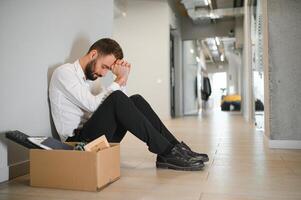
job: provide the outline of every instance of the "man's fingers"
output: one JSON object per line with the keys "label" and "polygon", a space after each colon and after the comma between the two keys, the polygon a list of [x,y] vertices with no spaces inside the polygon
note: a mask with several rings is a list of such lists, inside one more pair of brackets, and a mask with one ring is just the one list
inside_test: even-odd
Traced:
{"label": "man's fingers", "polygon": [[125,66],[125,65],[129,64],[129,62],[125,60],[117,60],[116,63],[117,64]]}
{"label": "man's fingers", "polygon": [[117,59],[116,64],[124,66],[131,67],[129,65],[131,64],[127,61],[122,59],[123,60],[118,60]]}
{"label": "man's fingers", "polygon": [[129,67],[130,67],[130,63],[124,60],[124,63],[123,61],[122,66]]}
{"label": "man's fingers", "polygon": [[116,63],[118,65],[123,65],[121,64],[125,61],[121,59],[122,60],[117,60]]}
{"label": "man's fingers", "polygon": [[123,60],[117,60],[115,63],[118,65],[120,65],[122,61]]}
{"label": "man's fingers", "polygon": [[126,65],[127,61],[123,60],[122,61],[121,65],[124,66]]}
{"label": "man's fingers", "polygon": [[113,72],[116,76],[118,74],[120,70],[118,69],[120,69],[120,65],[116,64],[114,64],[111,68],[112,74]]}
{"label": "man's fingers", "polygon": [[124,61],[123,64],[125,66],[127,66],[128,62],[126,61]]}
{"label": "man's fingers", "polygon": [[113,64],[110,68],[111,71],[113,71],[116,65],[117,64]]}

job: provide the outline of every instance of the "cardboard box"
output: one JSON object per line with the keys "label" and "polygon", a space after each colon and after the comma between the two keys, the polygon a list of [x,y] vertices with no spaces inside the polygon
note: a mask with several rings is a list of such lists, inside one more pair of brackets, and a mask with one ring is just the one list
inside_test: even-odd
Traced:
{"label": "cardboard box", "polygon": [[120,178],[120,148],[119,144],[110,144],[110,147],[97,152],[93,152],[69,150],[52,150],[30,149],[30,186],[55,188],[79,190],[92,191],[98,191],[104,187]]}

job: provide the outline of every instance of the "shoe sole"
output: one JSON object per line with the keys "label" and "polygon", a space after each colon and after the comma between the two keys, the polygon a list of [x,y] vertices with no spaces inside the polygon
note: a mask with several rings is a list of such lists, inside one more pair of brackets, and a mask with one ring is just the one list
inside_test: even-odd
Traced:
{"label": "shoe sole", "polygon": [[164,163],[156,162],[156,166],[157,168],[166,169],[180,170],[183,171],[199,171],[203,169],[204,167],[204,165],[202,165],[195,167],[181,167],[174,165],[166,163]]}
{"label": "shoe sole", "polygon": [[209,158],[205,158],[204,157],[200,158],[191,158],[195,161],[200,161],[205,162],[209,162]]}

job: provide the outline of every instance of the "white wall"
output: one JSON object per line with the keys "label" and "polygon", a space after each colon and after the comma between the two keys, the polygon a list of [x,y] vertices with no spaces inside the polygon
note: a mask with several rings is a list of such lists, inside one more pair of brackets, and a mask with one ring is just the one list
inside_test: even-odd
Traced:
{"label": "white wall", "polygon": [[[196,79],[199,72],[199,65],[196,60],[196,56],[199,56],[198,53],[196,46],[196,41],[190,40],[183,42],[183,79],[184,85],[183,83],[184,91],[184,115],[198,114],[198,103],[196,87]],[[193,53],[191,53],[191,49],[193,49]]]}
{"label": "white wall", "polygon": [[113,38],[115,39],[120,43],[124,51],[125,57],[132,65],[131,73],[128,82],[127,90],[129,95],[139,93],[150,103],[161,118],[170,118],[170,101],[169,48],[169,7],[167,2],[162,1],[132,0],[128,2],[126,9],[126,17],[122,17],[114,19]]}
{"label": "white wall", "polygon": [[[113,4],[112,0],[91,0],[87,1],[77,0],[2,0],[0,3],[0,25],[1,29],[0,36],[0,81],[1,101],[0,108],[1,112],[0,119],[0,131],[3,138],[4,131],[17,129],[31,135],[51,135],[50,119],[47,98],[47,91],[49,76],[54,68],[65,62],[72,62],[86,52],[91,43],[104,36],[110,36],[112,32],[113,16]],[[1,139],[0,146],[0,181],[6,180],[8,176],[8,172],[7,165],[12,165],[17,162],[21,162],[28,159],[28,153],[25,149],[11,143],[8,144],[12,151],[7,152],[7,140]],[[8,163],[6,157],[8,154]]]}
{"label": "white wall", "polygon": [[175,82],[175,117],[179,117],[183,116],[183,82],[183,65],[182,54],[183,56],[182,49],[182,43],[183,45],[182,38],[181,25],[180,21],[179,16],[176,16],[174,12],[175,12],[171,7],[169,10],[170,22],[170,26],[172,30],[171,33],[173,35],[174,39],[174,52]]}
{"label": "white wall", "polygon": [[243,57],[243,68],[242,72],[243,74],[242,78],[243,82],[242,95],[242,109],[245,120],[249,122],[252,122],[253,110],[253,106],[252,85],[252,75],[251,64],[252,66],[251,57],[251,46],[252,48],[251,39],[251,16],[250,7],[248,4],[248,0],[245,0],[244,13],[244,36]]}
{"label": "white wall", "polygon": [[242,48],[243,46],[244,38],[243,21],[244,18],[242,17],[236,17],[235,20],[235,39],[236,39],[235,43],[235,47],[238,48]]}
{"label": "white wall", "polygon": [[239,94],[239,80],[241,64],[241,56],[236,54],[233,52],[228,52],[227,51],[226,56],[228,60],[228,94]]}
{"label": "white wall", "polygon": [[183,109],[184,111],[183,104],[184,99],[183,92],[183,65],[182,54],[183,56],[182,49],[182,44],[183,44],[182,40],[181,35],[174,35],[175,44],[174,45],[174,54],[175,74],[175,115],[176,117],[180,117],[183,116]]}
{"label": "white wall", "polygon": [[268,47],[269,51],[269,77],[270,113],[269,118],[271,127],[270,139],[275,140],[284,140],[295,141],[299,144],[297,148],[301,149],[301,101],[301,92],[300,88],[301,78],[301,58],[300,54],[301,38],[301,1],[292,1],[294,0],[285,1],[267,0],[269,39]]}

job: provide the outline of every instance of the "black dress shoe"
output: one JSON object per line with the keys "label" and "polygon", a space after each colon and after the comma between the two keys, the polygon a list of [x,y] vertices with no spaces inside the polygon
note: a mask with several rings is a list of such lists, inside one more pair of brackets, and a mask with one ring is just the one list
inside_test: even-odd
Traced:
{"label": "black dress shoe", "polygon": [[170,169],[188,171],[197,171],[201,170],[204,166],[204,163],[201,161],[197,161],[193,159],[189,156],[187,156],[186,152],[183,151],[180,144],[176,144],[171,150],[168,154],[160,155],[157,156],[156,167],[159,168]]}
{"label": "black dress shoe", "polygon": [[199,160],[204,162],[208,162],[209,160],[209,158],[207,154],[199,153],[192,151],[191,148],[182,141],[180,144],[182,148],[182,150],[187,152],[188,155],[194,158],[194,159],[199,161]]}

